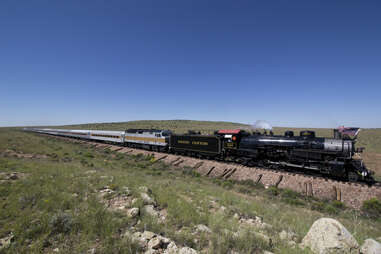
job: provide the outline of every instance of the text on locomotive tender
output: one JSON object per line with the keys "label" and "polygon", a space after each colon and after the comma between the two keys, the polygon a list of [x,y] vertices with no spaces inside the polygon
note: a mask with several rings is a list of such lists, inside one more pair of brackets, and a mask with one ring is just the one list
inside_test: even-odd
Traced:
{"label": "text on locomotive tender", "polygon": [[[208,142],[196,141],[192,141],[191,145],[192,144],[193,145],[208,145]],[[182,144],[190,144],[190,143],[190,141],[186,140],[178,140],[177,143]]]}

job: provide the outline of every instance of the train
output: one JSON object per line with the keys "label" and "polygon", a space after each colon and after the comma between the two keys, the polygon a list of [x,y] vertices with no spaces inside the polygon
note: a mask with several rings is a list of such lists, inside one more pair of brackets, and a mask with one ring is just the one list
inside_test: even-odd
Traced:
{"label": "train", "polygon": [[176,134],[169,130],[149,129],[130,129],[122,131],[76,130],[39,128],[27,128],[23,130],[53,135],[118,144],[124,146],[160,152],[164,152],[208,159],[238,163],[250,167],[262,167],[280,170],[295,170],[305,172],[313,172],[339,179],[354,182],[360,181],[374,184],[374,172],[368,169],[359,155],[364,149],[355,147],[356,140],[342,134],[339,129],[334,129],[334,138],[316,137],[315,132],[307,130],[300,132],[298,136],[292,131],[287,131],[282,135],[275,135],[271,132],[269,133],[251,132],[240,129],[227,129],[215,131],[213,135],[202,135],[198,132],[193,131],[183,134]]}

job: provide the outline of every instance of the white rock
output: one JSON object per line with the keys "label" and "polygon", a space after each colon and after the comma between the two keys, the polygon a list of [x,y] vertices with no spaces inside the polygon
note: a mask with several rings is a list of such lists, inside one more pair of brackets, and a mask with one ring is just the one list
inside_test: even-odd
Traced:
{"label": "white rock", "polygon": [[196,254],[199,253],[195,250],[191,248],[187,247],[182,247],[178,252],[178,254]]}
{"label": "white rock", "polygon": [[5,237],[0,239],[0,250],[4,248],[8,248],[10,245],[14,238],[14,237],[13,233],[10,233],[9,235]]}
{"label": "white rock", "polygon": [[365,254],[381,254],[381,244],[373,239],[366,239],[364,243],[361,247],[360,249],[360,253]]}
{"label": "white rock", "polygon": [[156,211],[153,205],[145,205],[144,207],[144,211],[150,215],[154,217],[155,217],[159,218],[160,214],[158,211]]}
{"label": "white rock", "polygon": [[138,209],[140,208],[132,208],[127,211],[127,215],[129,218],[133,218],[137,216],[138,215],[140,210]]}
{"label": "white rock", "polygon": [[147,246],[148,246],[149,249],[157,249],[161,248],[162,244],[161,238],[159,237],[155,237],[151,239],[150,239]]}
{"label": "white rock", "polygon": [[153,238],[153,236],[154,238],[156,234],[152,232],[148,231],[144,231],[141,236],[141,238],[146,239],[144,240],[149,240]]}
{"label": "white rock", "polygon": [[59,248],[55,248],[54,250],[53,248],[53,252],[59,253],[57,252],[59,252]]}
{"label": "white rock", "polygon": [[271,247],[272,245],[272,239],[268,236],[262,233],[258,232],[253,232],[255,236],[263,240],[267,245]]}
{"label": "white rock", "polygon": [[122,190],[125,195],[130,196],[131,194],[131,190],[126,186],[121,188],[123,189]]}
{"label": "white rock", "polygon": [[152,190],[145,186],[140,186],[139,189],[141,191],[144,193],[151,194],[152,192]]}
{"label": "white rock", "polygon": [[337,254],[342,253],[358,253],[359,246],[357,242],[354,238],[343,225],[339,222],[333,219],[329,218],[322,218],[316,221],[315,221],[307,234],[304,238],[301,245],[300,244],[301,248],[308,247],[315,253],[320,254],[326,254],[333,253]]}
{"label": "white rock", "polygon": [[200,224],[196,226],[196,232],[203,233],[212,233],[212,232],[206,225]]}
{"label": "white rock", "polygon": [[282,230],[279,234],[280,239],[284,241],[287,240],[296,242],[297,240],[297,236],[294,232]]}
{"label": "white rock", "polygon": [[141,193],[141,198],[143,199],[143,203],[146,205],[154,205],[157,203],[146,193]]}
{"label": "white rock", "polygon": [[241,224],[256,228],[257,229],[261,229],[272,228],[272,226],[270,224],[264,223],[261,217],[255,216],[254,218],[244,219],[246,218],[241,218],[239,221]]}
{"label": "white rock", "polygon": [[164,254],[178,254],[179,251],[178,248],[174,242],[170,242],[167,246],[166,251],[165,249]]}

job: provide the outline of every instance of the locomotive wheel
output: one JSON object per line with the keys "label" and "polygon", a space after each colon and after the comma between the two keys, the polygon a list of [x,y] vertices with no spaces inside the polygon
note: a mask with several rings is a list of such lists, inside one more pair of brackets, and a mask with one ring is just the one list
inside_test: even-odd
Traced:
{"label": "locomotive wheel", "polygon": [[348,172],[348,181],[351,182],[357,182],[358,180],[358,175],[354,172]]}

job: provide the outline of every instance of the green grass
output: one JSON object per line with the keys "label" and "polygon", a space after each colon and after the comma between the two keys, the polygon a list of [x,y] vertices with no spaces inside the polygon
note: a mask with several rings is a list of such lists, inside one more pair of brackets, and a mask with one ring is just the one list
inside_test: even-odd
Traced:
{"label": "green grass", "polygon": [[[97,253],[136,253],[140,248],[128,238],[122,238],[121,234],[135,224],[136,220],[130,219],[118,212],[112,212],[106,209],[97,197],[99,189],[107,185],[118,193],[123,191],[123,187],[128,186],[135,197],[139,197],[139,187],[144,185],[152,189],[153,194],[160,208],[165,209],[167,213],[166,223],[159,223],[147,214],[142,213],[137,229],[154,231],[172,239],[179,245],[184,245],[211,253],[225,253],[231,249],[244,253],[255,253],[265,249],[282,253],[304,253],[300,250],[288,247],[279,239],[278,234],[282,229],[294,231],[301,240],[315,220],[322,217],[332,217],[341,221],[360,243],[369,237],[376,238],[381,235],[381,219],[371,219],[358,212],[347,209],[339,204],[307,199],[289,190],[269,190],[249,181],[240,183],[207,178],[193,172],[188,168],[176,170],[160,162],[154,162],[151,158],[140,155],[133,156],[120,154],[109,151],[95,150],[86,146],[35,134],[22,132],[12,129],[0,128],[0,172],[20,172],[25,174],[23,178],[0,183],[0,239],[13,231],[15,239],[11,246],[5,253],[34,253],[49,252],[58,247],[61,253],[86,253],[89,249],[97,247]],[[235,212],[247,217],[260,216],[273,227],[264,232],[274,240],[274,247],[269,246],[253,232],[249,231],[236,238],[232,236],[240,227],[237,220],[232,217]],[[20,153],[47,155],[39,158],[24,158],[8,157],[3,153],[8,148]],[[213,231],[211,235],[193,235],[193,227],[198,224],[205,224]],[[211,209],[211,201],[226,208],[223,213]],[[143,203],[138,201],[137,206],[142,208]]]}

